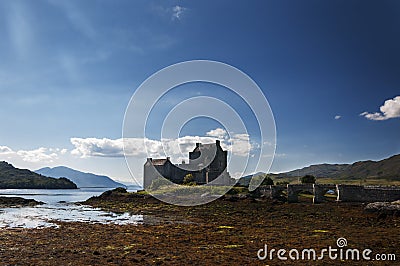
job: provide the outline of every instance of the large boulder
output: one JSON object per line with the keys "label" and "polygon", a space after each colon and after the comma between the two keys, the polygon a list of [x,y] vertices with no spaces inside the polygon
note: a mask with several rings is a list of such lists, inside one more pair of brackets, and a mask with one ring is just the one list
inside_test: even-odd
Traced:
{"label": "large boulder", "polygon": [[396,216],[400,216],[400,200],[396,200],[398,201],[390,202],[378,202],[370,203],[365,207],[365,211],[374,213],[378,213],[382,216],[392,215]]}

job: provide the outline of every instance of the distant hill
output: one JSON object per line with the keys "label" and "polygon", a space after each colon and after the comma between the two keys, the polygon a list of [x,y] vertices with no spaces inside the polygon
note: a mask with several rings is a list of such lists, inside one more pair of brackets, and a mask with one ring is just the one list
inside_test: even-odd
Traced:
{"label": "distant hill", "polygon": [[66,178],[54,178],[43,176],[26,169],[19,169],[6,162],[2,161],[0,164],[0,188],[3,189],[75,189],[78,187],[74,183]]}
{"label": "distant hill", "polygon": [[91,174],[93,173],[86,173],[82,172],[63,166],[51,168],[48,167],[37,170],[35,172],[42,175],[52,177],[65,177],[73,181],[79,188],[84,187],[105,187],[109,188],[120,187],[126,187],[125,185],[117,182],[106,176]]}
{"label": "distant hill", "polygon": [[[393,181],[400,181],[400,155],[396,155],[389,158],[378,161],[361,161],[350,164],[321,164],[313,165],[291,171],[274,174],[269,174],[275,181],[279,181],[280,178],[289,178],[289,180],[307,175],[312,175],[318,178],[328,178],[336,180],[354,180],[371,179]],[[248,186],[252,176],[255,175],[257,176],[266,173],[260,172],[244,176],[239,179],[238,184]]]}
{"label": "distant hill", "polygon": [[237,183],[238,185],[245,186],[249,186],[251,179],[253,176],[257,176],[265,174],[264,172],[256,172],[258,173],[248,175],[241,177]]}
{"label": "distant hill", "polygon": [[302,176],[309,174],[318,177],[327,177],[337,179],[358,179],[373,178],[377,179],[400,180],[400,155],[396,155],[386,159],[378,161],[361,161],[351,164],[325,164],[313,165],[300,169],[284,173],[277,174],[280,176],[289,176],[293,177]]}
{"label": "distant hill", "polygon": [[307,175],[312,175],[318,177],[333,177],[339,175],[351,165],[348,164],[320,164],[316,165],[313,165],[299,169],[283,173],[280,173],[289,176],[297,177]]}

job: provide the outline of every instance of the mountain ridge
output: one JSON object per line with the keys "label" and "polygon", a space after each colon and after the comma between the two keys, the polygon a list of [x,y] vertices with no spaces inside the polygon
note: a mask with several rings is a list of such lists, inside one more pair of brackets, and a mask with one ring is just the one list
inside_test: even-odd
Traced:
{"label": "mountain ridge", "polygon": [[51,177],[47,177],[31,171],[27,169],[21,169],[17,168],[10,164],[4,161],[0,161],[0,188],[5,189],[77,189],[77,185],[70,180],[64,177],[56,178]]}
{"label": "mountain ridge", "polygon": [[376,161],[370,160],[362,161],[358,161],[351,164],[327,164],[327,163],[311,165],[303,168],[277,174],[277,176],[284,176],[297,177],[309,174],[318,177],[325,177],[343,179],[353,179],[374,178],[383,179],[387,178],[400,180],[400,154],[394,155],[384,159]]}
{"label": "mountain ridge", "polygon": [[33,172],[35,172],[42,175],[52,177],[65,177],[73,181],[79,188],[86,187],[107,187],[111,188],[118,187],[125,187],[127,186],[114,180],[107,176],[103,175],[98,175],[91,173],[82,172],[65,166],[58,166],[56,167],[45,167],[37,170]]}
{"label": "mountain ridge", "polygon": [[[330,163],[313,164],[302,168],[280,173],[270,173],[269,175],[278,181],[281,178],[288,178],[301,177],[307,175],[312,175],[318,178],[328,178],[340,180],[357,180],[370,178],[380,180],[378,179],[393,181],[400,181],[400,154],[394,155],[387,158],[375,161],[373,160],[357,161],[353,163],[345,164],[328,164]],[[242,177],[238,180],[239,184],[247,185],[253,175],[266,174],[263,172],[258,172],[258,173],[247,175]]]}

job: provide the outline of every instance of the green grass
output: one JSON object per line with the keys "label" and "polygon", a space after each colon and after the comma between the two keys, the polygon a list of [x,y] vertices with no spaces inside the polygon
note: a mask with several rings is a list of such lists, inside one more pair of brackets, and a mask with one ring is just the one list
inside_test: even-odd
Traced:
{"label": "green grass", "polygon": [[244,187],[217,186],[204,186],[206,185],[190,186],[170,185],[168,186],[162,186],[157,189],[148,191],[152,194],[156,194],[175,193],[179,195],[200,194],[209,193],[213,195],[221,195],[226,194],[231,195],[248,194],[248,189]]}

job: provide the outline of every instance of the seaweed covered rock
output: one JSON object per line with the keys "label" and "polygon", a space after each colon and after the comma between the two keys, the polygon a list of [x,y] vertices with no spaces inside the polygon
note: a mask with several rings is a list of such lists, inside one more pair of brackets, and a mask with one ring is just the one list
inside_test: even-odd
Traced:
{"label": "seaweed covered rock", "polygon": [[44,204],[43,202],[40,202],[33,199],[27,199],[19,197],[0,197],[0,208],[17,207],[34,206]]}
{"label": "seaweed covered rock", "polygon": [[126,189],[122,187],[119,187],[117,188],[103,192],[99,197],[107,197],[115,195],[124,194],[128,193]]}
{"label": "seaweed covered rock", "polygon": [[103,192],[101,195],[92,197],[87,200],[86,203],[89,203],[97,201],[114,201],[125,202],[129,202],[135,199],[147,198],[152,197],[146,193],[142,191],[134,192],[129,192],[124,188],[120,187],[114,189]]}

